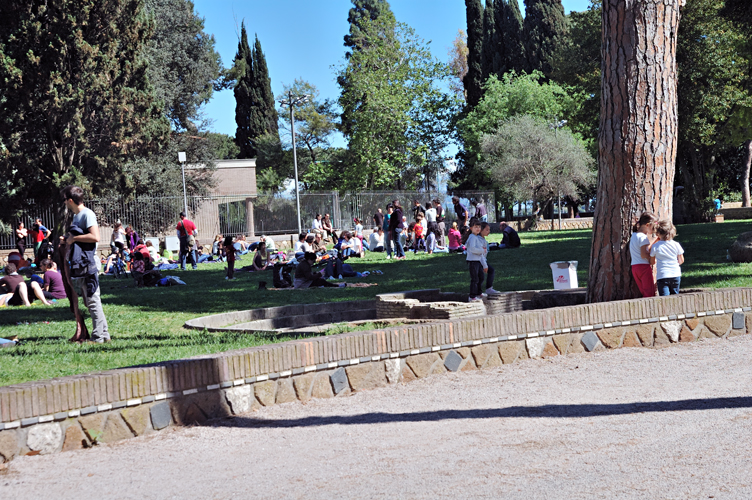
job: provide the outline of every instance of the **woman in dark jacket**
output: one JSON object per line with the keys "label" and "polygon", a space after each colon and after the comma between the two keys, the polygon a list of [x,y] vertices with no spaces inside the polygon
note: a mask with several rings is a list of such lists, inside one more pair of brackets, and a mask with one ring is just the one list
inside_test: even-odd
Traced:
{"label": "woman in dark jacket", "polygon": [[393,239],[393,244],[395,251],[395,259],[405,259],[405,255],[403,247],[400,241],[400,235],[404,229],[403,220],[403,210],[399,201],[400,200],[393,200],[392,205],[394,210],[390,217],[390,233]]}

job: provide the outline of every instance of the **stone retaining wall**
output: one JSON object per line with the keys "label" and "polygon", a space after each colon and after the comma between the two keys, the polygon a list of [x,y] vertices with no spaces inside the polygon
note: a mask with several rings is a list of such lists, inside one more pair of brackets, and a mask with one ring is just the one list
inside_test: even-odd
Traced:
{"label": "stone retaining wall", "polygon": [[522,360],[625,347],[654,347],[706,338],[725,338],[752,332],[752,289],[731,289],[717,291],[512,313],[359,332],[282,343],[164,363],[28,383],[0,388],[0,456],[6,461],[23,454],[51,453],[116,441],[161,430],[169,426],[201,423],[209,419],[244,413],[258,407],[313,398],[329,398],[442,373],[489,368]]}

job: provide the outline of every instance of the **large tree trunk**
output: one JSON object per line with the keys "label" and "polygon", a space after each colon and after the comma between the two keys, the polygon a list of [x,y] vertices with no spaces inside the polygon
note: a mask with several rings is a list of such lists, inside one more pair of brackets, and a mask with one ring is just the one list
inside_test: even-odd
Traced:
{"label": "large tree trunk", "polygon": [[677,121],[677,76],[676,47],[680,7],[685,0],[603,0],[602,68],[602,89],[599,146],[599,172],[588,286],[588,302],[598,302],[629,298],[639,296],[631,275],[631,265],[628,246],[632,226],[643,211],[653,211],[660,219],[671,218],[676,153]]}
{"label": "large tree trunk", "polygon": [[752,140],[748,140],[745,145],[747,151],[746,160],[744,166],[742,184],[742,207],[750,207],[750,170],[752,166]]}

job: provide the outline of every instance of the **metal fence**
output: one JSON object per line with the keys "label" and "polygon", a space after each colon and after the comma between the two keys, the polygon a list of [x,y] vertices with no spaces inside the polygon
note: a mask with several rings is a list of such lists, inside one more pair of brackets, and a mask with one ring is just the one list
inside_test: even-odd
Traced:
{"label": "metal fence", "polygon": [[[197,226],[201,241],[212,240],[215,234],[292,234],[298,230],[295,198],[287,194],[260,194],[253,197],[242,194],[222,196],[188,197],[188,215]],[[438,197],[443,205],[448,223],[456,219],[451,200],[451,195],[438,195],[434,192],[400,191],[341,193],[334,191],[300,194],[301,224],[304,232],[310,229],[316,214],[330,214],[334,225],[338,229],[354,229],[353,218],[361,219],[366,228],[373,226],[372,218],[378,208],[384,211],[387,203],[399,198],[408,218],[415,199],[423,204]],[[89,200],[85,204],[96,213],[103,241],[109,241],[111,229],[118,220],[125,226],[130,225],[143,237],[157,237],[173,235],[183,207],[183,197],[141,197],[128,201],[115,198]],[[30,203],[23,216],[9,222],[15,227],[21,219],[30,229],[32,220],[38,216],[51,229],[57,225],[56,212],[52,207]],[[470,203],[471,199],[483,200],[489,211],[489,221],[495,221],[495,200],[493,192],[479,191],[458,193],[472,215],[475,211]],[[0,249],[15,248],[15,236],[11,234],[0,236]]]}

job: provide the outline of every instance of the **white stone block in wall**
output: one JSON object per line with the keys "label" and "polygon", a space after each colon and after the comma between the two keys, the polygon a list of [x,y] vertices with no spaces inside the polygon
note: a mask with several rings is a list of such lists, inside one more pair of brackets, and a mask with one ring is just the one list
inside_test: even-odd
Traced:
{"label": "white stone block in wall", "polygon": [[42,424],[36,425],[29,428],[27,439],[27,445],[31,450],[40,452],[40,454],[50,454],[58,451],[62,443],[62,431],[59,423],[55,423]]}
{"label": "white stone block in wall", "polygon": [[234,414],[239,414],[251,411],[253,402],[252,385],[244,385],[242,386],[234,387],[226,390],[225,393],[226,399]]}
{"label": "white stone block in wall", "polygon": [[400,379],[401,369],[401,358],[395,358],[393,359],[389,359],[385,361],[385,366],[386,376],[389,384],[397,383]]}
{"label": "white stone block in wall", "polygon": [[682,326],[682,322],[678,321],[670,321],[668,322],[661,323],[661,327],[666,334],[672,342],[678,342],[679,338],[680,331]]}
{"label": "white stone block in wall", "polygon": [[526,345],[530,358],[539,358],[541,357],[546,344],[549,339],[545,338],[533,338],[531,339],[526,339]]}

